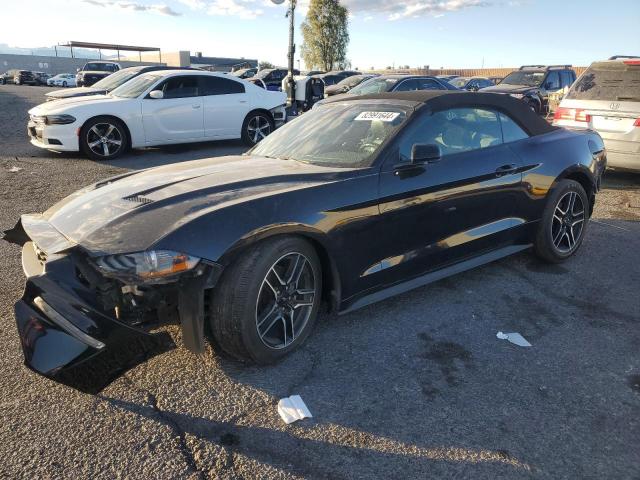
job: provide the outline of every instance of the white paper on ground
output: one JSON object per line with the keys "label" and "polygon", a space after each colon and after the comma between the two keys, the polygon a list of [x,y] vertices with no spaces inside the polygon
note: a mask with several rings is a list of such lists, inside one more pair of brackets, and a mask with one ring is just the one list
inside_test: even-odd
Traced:
{"label": "white paper on ground", "polygon": [[523,347],[530,347],[532,346],[521,334],[517,333],[508,333],[506,334],[500,331],[496,335],[498,339],[507,340],[516,345]]}
{"label": "white paper on ground", "polygon": [[313,418],[307,407],[299,395],[294,395],[289,397],[281,399],[278,403],[278,412],[285,423],[289,424],[305,418]]}

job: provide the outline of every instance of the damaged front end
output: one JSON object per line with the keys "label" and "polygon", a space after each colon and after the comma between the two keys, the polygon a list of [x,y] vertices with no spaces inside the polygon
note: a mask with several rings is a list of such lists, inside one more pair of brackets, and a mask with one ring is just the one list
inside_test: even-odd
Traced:
{"label": "damaged front end", "polygon": [[159,326],[169,323],[181,323],[185,348],[197,353],[204,351],[204,292],[214,286],[223,269],[216,264],[181,253],[162,251],[148,251],[129,254],[97,256],[67,239],[40,215],[24,215],[15,227],[5,233],[4,239],[22,246],[22,265],[27,278],[24,296],[15,304],[15,314],[26,365],[37,373],[87,393],[97,393],[125,371],[152,357],[176,347],[167,332],[154,332]]}

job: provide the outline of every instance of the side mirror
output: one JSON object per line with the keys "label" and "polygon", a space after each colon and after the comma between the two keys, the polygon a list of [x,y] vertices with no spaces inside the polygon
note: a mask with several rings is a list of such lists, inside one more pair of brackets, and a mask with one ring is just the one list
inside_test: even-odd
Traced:
{"label": "side mirror", "polygon": [[435,162],[441,159],[441,151],[439,146],[435,144],[413,144],[411,151],[411,163],[413,164],[429,162]]}
{"label": "side mirror", "polygon": [[163,99],[164,97],[163,91],[159,90],[154,90],[150,92],[149,97],[152,99]]}

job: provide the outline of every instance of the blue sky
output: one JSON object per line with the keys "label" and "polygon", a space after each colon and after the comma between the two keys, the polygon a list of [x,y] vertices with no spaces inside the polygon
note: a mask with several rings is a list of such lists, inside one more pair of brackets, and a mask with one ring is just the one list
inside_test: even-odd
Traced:
{"label": "blue sky", "polygon": [[[506,67],[528,64],[568,63],[582,65],[616,54],[640,54],[640,0],[613,0],[606,2],[591,0],[407,0],[341,0],[351,11],[349,56],[354,67],[364,68],[408,65],[412,66],[451,67]],[[285,7],[272,5],[269,0],[57,0],[21,0],[3,5],[0,43],[26,47],[48,46],[70,40],[155,46],[167,51],[187,50],[202,51],[205,55],[256,58],[283,65],[286,61],[287,37],[287,21],[284,17]],[[300,0],[298,21],[303,20],[308,0]]]}

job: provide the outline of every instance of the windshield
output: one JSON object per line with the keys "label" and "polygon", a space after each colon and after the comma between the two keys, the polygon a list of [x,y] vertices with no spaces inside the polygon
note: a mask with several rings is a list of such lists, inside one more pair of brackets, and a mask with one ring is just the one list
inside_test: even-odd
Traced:
{"label": "windshield", "polygon": [[111,95],[118,97],[129,98],[135,98],[139,96],[147,90],[152,85],[162,77],[151,74],[143,74],[122,85],[111,92]]}
{"label": "windshield", "polygon": [[266,70],[262,70],[256,73],[255,77],[258,78],[262,79],[264,78],[274,71],[273,69],[264,69]]}
{"label": "windshield", "polygon": [[544,79],[545,72],[524,71],[515,71],[510,74],[499,83],[503,84],[520,85],[532,87],[539,87]]}
{"label": "windshield", "polygon": [[102,89],[109,91],[114,89],[118,87],[137,75],[139,74],[139,70],[122,70],[111,75],[97,82],[92,86],[93,88]]}
{"label": "windshield", "polygon": [[254,155],[298,161],[312,164],[345,168],[365,167],[371,164],[382,144],[396,132],[406,119],[407,115],[404,109],[396,105],[353,103],[349,102],[321,105],[277,130],[249,152]]}
{"label": "windshield", "polygon": [[352,89],[349,93],[353,95],[359,95],[357,96],[372,94],[381,93],[389,91],[398,83],[398,79],[394,78],[372,78],[362,83],[356,87]]}
{"label": "windshield", "polygon": [[458,88],[462,88],[468,83],[469,79],[464,77],[459,77],[453,79],[449,81],[450,84]]}
{"label": "windshield", "polygon": [[640,101],[640,68],[636,66],[629,66],[622,63],[609,63],[591,66],[572,87],[567,96],[568,99],[603,100],[607,100],[611,101],[618,100]]}

